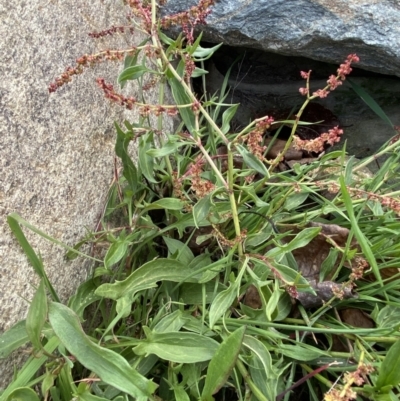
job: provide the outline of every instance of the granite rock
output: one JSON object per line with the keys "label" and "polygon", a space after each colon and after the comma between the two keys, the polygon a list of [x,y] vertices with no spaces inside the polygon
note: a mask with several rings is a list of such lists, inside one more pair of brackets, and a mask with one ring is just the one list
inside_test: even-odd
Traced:
{"label": "granite rock", "polygon": [[[99,0],[80,2],[70,0],[28,1],[23,0],[16,2],[0,2],[0,76],[0,201],[0,333],[11,327],[17,321],[25,317],[28,306],[38,283],[38,279],[8,227],[7,214],[16,212],[33,225],[58,240],[72,246],[90,230],[94,230],[104,207],[108,189],[113,180],[115,132],[113,124],[115,120],[121,123],[126,118],[133,123],[138,116],[133,112],[124,112],[117,106],[110,105],[95,84],[95,78],[101,76],[114,83],[121,63],[105,63],[79,76],[54,94],[48,94],[48,85],[81,55],[93,53],[109,48],[130,48],[130,43],[137,44],[140,39],[118,35],[95,40],[88,36],[88,32],[97,31],[116,25],[126,24],[126,10],[121,1]],[[71,262],[64,259],[64,250],[28,230],[24,230],[34,249],[42,256],[47,274],[60,297],[64,302],[85,278],[91,266],[90,261],[79,258]],[[23,358],[21,352],[6,360],[0,360],[0,387],[5,387],[11,379],[14,363],[19,364]]]}

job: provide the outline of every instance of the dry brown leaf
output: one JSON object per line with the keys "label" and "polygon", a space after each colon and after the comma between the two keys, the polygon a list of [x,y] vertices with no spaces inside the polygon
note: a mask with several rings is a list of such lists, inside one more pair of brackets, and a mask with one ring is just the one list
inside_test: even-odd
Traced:
{"label": "dry brown leaf", "polygon": [[[291,251],[298,265],[299,270],[306,279],[310,281],[314,280],[318,282],[322,263],[327,257],[333,245],[343,248],[346,244],[349,233],[349,230],[343,227],[333,224],[315,223],[311,222],[306,226],[311,227],[322,227],[320,232],[307,246]],[[302,229],[296,227],[289,229],[295,234],[299,233]],[[326,279],[329,280],[334,274],[336,269],[335,268],[327,275]],[[357,247],[356,241],[353,241],[352,246]],[[291,241],[289,237],[286,241],[287,242]]]}
{"label": "dry brown leaf", "polygon": [[262,304],[257,288],[253,285],[252,285],[247,289],[244,300],[243,304],[247,306],[254,309],[261,309],[262,305]]}
{"label": "dry brown leaf", "polygon": [[364,328],[374,328],[374,323],[368,314],[359,309],[351,308],[347,308],[340,311],[340,316],[343,322],[353,327]]}

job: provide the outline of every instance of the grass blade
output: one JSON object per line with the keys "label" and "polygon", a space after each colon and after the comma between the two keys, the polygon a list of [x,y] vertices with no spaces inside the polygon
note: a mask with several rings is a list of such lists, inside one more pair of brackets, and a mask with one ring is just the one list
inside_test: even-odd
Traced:
{"label": "grass blade", "polygon": [[24,234],[21,229],[19,224],[23,224],[28,228],[37,233],[48,239],[51,238],[40,231],[36,229],[28,223],[15,213],[11,213],[11,214],[7,216],[7,221],[9,225],[11,230],[15,236],[23,250],[33,268],[40,278],[43,279],[54,300],[59,301],[58,295],[51,284],[44,269],[42,261],[37,255],[27,240]]}
{"label": "grass blade", "polygon": [[382,109],[376,102],[361,86],[357,84],[352,80],[348,78],[347,81],[351,84],[352,88],[356,93],[370,108],[379,117],[386,123],[387,123],[393,128],[394,126],[390,119]]}

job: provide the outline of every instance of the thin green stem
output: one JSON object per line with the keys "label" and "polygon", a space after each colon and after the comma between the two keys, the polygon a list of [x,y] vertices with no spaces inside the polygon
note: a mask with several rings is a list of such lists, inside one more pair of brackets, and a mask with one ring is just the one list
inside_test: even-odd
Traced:
{"label": "thin green stem", "polygon": [[220,171],[210,156],[207,151],[201,143],[199,142],[197,145],[207,161],[224,186],[227,191],[229,191],[229,187],[228,184],[222,175]]}
{"label": "thin green stem", "polygon": [[236,365],[243,378],[252,392],[255,397],[260,401],[271,401],[273,400],[268,400],[264,395],[258,388],[252,380],[243,363],[239,358],[236,363]]}
{"label": "thin green stem", "polygon": [[204,117],[210,125],[227,146],[229,141],[215,122],[209,114],[199,102],[188,85],[177,72],[175,68],[173,67],[163,49],[163,48],[157,37],[157,39],[159,48],[161,52],[161,56],[165,64],[168,69],[179,82],[184,89],[186,93],[192,101],[198,104],[199,110]]}
{"label": "thin green stem", "polygon": [[233,157],[233,153],[229,145],[227,148],[228,154],[228,186],[229,186],[228,190],[230,202],[232,210],[232,217],[234,222],[235,232],[237,239],[239,240],[238,245],[238,251],[239,257],[243,256],[243,245],[241,239],[240,240],[241,235],[241,231],[236,201],[233,189],[234,183],[234,173],[233,175],[234,168]]}
{"label": "thin green stem", "polygon": [[384,155],[390,151],[399,147],[400,147],[400,145],[399,141],[397,141],[392,144],[386,147],[377,153],[367,158],[361,163],[356,166],[352,168],[353,173],[365,167],[376,160],[378,158]]}

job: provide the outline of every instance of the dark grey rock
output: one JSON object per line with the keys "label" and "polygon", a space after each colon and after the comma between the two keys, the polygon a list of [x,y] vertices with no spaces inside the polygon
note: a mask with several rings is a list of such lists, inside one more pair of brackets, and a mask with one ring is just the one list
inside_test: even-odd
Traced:
{"label": "dark grey rock", "polygon": [[[328,76],[336,73],[337,65],[324,63],[301,57],[289,57],[253,49],[237,48],[222,46],[207,65],[207,91],[211,94],[217,93],[221,87],[228,69],[231,68],[228,84],[230,91],[226,101],[240,105],[234,119],[237,126],[246,126],[252,119],[267,115],[273,116],[278,120],[285,119],[291,110],[298,111],[305,99],[299,92],[299,88],[305,86],[305,80],[300,77],[300,71],[312,71],[310,83],[311,92],[324,87]],[[338,124],[344,129],[344,135],[339,147],[347,140],[347,153],[363,158],[374,153],[387,141],[395,135],[394,130],[374,113],[369,107],[352,89],[349,80],[362,87],[380,106],[394,125],[400,125],[400,78],[383,75],[355,68],[347,80],[326,98],[313,100],[331,112],[337,117]],[[326,115],[319,115],[316,120],[326,120]]]}
{"label": "dark grey rock", "polygon": [[[400,76],[400,4],[398,0],[374,0],[368,1],[348,0],[220,0],[213,6],[204,28],[204,39],[216,43],[222,42],[232,46],[255,48],[290,56],[301,56],[321,61],[338,63],[351,53],[357,53],[361,60],[358,67],[380,73]],[[196,0],[169,0],[164,12],[171,13],[181,11],[197,3]]]}

